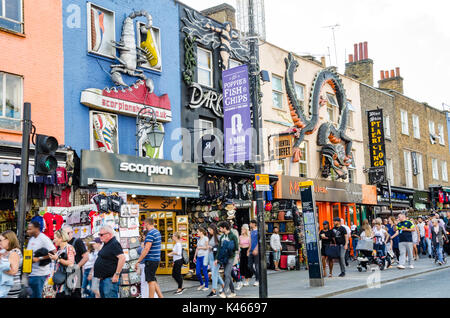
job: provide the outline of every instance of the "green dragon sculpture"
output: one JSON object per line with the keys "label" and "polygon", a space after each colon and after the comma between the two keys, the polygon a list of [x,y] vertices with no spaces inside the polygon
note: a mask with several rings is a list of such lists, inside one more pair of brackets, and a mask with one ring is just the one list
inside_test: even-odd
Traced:
{"label": "green dragon sculpture", "polygon": [[349,111],[344,86],[337,73],[331,68],[326,68],[319,71],[316,75],[312,85],[309,103],[310,116],[306,116],[302,104],[296,95],[294,75],[300,65],[291,52],[285,60],[286,66],[286,73],[285,80],[289,106],[294,125],[289,132],[295,137],[295,142],[293,152],[293,162],[298,162],[301,158],[300,145],[304,140],[306,135],[310,135],[317,131],[319,120],[319,113],[320,107],[326,105],[326,101],[321,95],[322,88],[325,84],[329,84],[332,88],[336,96],[339,107],[340,118],[338,128],[331,123],[323,123],[318,130],[317,145],[322,147],[321,151],[322,163],[321,165],[323,178],[329,178],[332,168],[337,173],[338,177],[344,180],[348,178],[348,173],[344,169],[352,163],[352,141],[345,133],[347,127]]}

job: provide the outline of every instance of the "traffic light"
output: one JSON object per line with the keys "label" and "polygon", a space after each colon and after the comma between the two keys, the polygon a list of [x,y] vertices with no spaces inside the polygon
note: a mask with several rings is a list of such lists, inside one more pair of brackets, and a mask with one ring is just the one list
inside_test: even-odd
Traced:
{"label": "traffic light", "polygon": [[36,135],[35,156],[35,175],[49,175],[55,172],[57,168],[57,160],[55,156],[56,152],[58,148],[58,141],[54,137],[43,135]]}

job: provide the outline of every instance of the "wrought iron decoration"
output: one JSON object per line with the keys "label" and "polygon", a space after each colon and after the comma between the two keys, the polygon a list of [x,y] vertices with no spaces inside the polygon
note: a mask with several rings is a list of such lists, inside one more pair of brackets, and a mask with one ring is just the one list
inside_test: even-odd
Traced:
{"label": "wrought iron decoration", "polygon": [[337,174],[339,178],[346,180],[349,174],[344,169],[352,164],[352,141],[345,133],[347,127],[348,115],[349,111],[345,92],[343,84],[338,75],[332,68],[326,68],[319,71],[316,75],[312,86],[309,107],[312,116],[306,117],[305,111],[296,95],[295,88],[294,73],[297,71],[299,64],[295,59],[292,53],[285,59],[286,67],[286,74],[285,79],[289,105],[294,125],[291,131],[296,140],[293,151],[293,161],[298,162],[301,158],[300,145],[304,141],[305,135],[311,135],[317,130],[318,124],[320,107],[326,105],[326,101],[321,95],[321,90],[325,84],[329,84],[336,95],[339,107],[340,117],[338,129],[331,123],[323,123],[320,127],[318,133],[317,142],[318,146],[322,146],[321,152],[322,162],[322,178],[329,178],[332,168]]}

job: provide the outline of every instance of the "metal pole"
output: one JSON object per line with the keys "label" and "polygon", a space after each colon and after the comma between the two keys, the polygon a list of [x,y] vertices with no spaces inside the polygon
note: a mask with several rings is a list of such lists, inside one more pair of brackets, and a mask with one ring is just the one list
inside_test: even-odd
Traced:
{"label": "metal pole", "polygon": [[30,146],[30,135],[32,126],[31,117],[31,103],[24,103],[23,116],[23,136],[22,140],[21,163],[21,174],[20,178],[19,199],[19,210],[17,218],[17,233],[22,250],[25,242],[25,230],[26,208],[27,203],[28,183],[29,148]]}
{"label": "metal pole", "polygon": [[387,180],[388,189],[389,195],[389,204],[390,206],[391,216],[394,216],[393,212],[392,199],[392,193],[390,183],[388,178]]}
{"label": "metal pole", "polygon": [[[261,164],[263,156],[260,145],[261,138],[260,133],[260,129],[262,125],[260,117],[259,90],[259,54],[258,39],[255,30],[254,0],[249,0],[248,6],[249,24],[249,32],[250,66],[250,76],[253,111],[253,122],[256,134],[256,157],[255,170],[256,174],[260,174],[262,170]],[[268,298],[267,274],[266,251],[266,240],[265,225],[263,209],[263,193],[257,190],[256,195],[256,203],[259,240],[258,241],[259,269],[259,298]]]}

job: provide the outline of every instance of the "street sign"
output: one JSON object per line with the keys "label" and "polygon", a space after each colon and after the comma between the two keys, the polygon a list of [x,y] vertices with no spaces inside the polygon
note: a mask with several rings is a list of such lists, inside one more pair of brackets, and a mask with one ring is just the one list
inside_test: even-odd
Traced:
{"label": "street sign", "polygon": [[270,184],[269,175],[257,174],[255,176],[256,191],[270,191]]}
{"label": "street sign", "polygon": [[314,185],[313,181],[308,181],[300,183],[301,198],[303,215],[306,247],[310,281],[310,287],[319,287],[324,286],[323,270],[319,248],[319,244],[318,227],[316,215],[316,207],[314,195]]}

